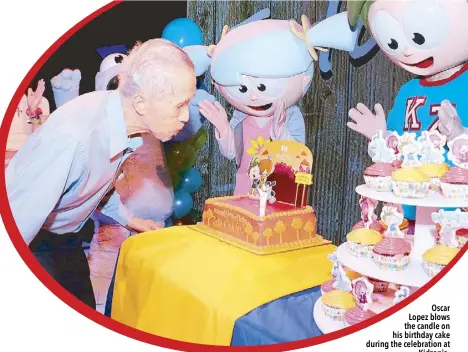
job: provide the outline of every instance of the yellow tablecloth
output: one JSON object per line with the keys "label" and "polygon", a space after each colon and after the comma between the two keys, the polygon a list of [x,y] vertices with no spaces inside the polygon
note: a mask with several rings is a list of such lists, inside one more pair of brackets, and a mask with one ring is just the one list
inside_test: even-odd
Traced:
{"label": "yellow tablecloth", "polygon": [[188,227],[172,227],[131,237],[123,243],[118,261],[112,308],[112,318],[137,329],[160,336],[187,342],[216,345],[230,345],[233,330],[236,320],[256,308],[281,297],[319,285],[331,278],[331,264],[326,256],[337,248],[332,245],[327,245],[272,255],[258,256],[224,243]]}

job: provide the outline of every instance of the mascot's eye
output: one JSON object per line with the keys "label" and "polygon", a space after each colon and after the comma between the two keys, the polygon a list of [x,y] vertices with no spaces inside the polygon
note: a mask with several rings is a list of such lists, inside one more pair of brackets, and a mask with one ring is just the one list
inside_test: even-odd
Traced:
{"label": "mascot's eye", "polygon": [[391,39],[389,43],[387,44],[389,48],[393,50],[397,50],[399,46],[397,41],[395,39]]}
{"label": "mascot's eye", "polygon": [[116,76],[112,78],[107,85],[106,89],[109,90],[116,90],[118,88],[119,84],[118,76]]}
{"label": "mascot's eye", "polygon": [[263,84],[259,84],[257,87],[258,90],[262,92],[264,92],[266,90],[266,86]]}
{"label": "mascot's eye", "polygon": [[246,86],[242,85],[239,87],[239,91],[242,93],[246,93],[248,89]]}
{"label": "mascot's eye", "polygon": [[419,50],[426,50],[433,49],[445,43],[450,34],[450,28],[454,26],[451,22],[450,17],[446,9],[448,7],[438,0],[420,0],[408,2],[403,13],[402,25],[406,36],[409,42],[414,45]]}
{"label": "mascot's eye", "polygon": [[422,34],[418,33],[414,33],[413,40],[412,38],[413,42],[414,42],[419,45],[423,45],[425,42],[426,41],[424,36]]}
{"label": "mascot's eye", "polygon": [[123,57],[122,55],[117,55],[119,56],[115,56],[114,60],[116,64],[117,63],[118,64],[122,62],[123,61]]}
{"label": "mascot's eye", "polygon": [[371,27],[373,34],[383,51],[387,54],[393,56],[397,56],[402,55],[407,45],[407,40],[404,32],[401,23],[397,20],[388,12],[384,10],[378,10],[372,20]]}

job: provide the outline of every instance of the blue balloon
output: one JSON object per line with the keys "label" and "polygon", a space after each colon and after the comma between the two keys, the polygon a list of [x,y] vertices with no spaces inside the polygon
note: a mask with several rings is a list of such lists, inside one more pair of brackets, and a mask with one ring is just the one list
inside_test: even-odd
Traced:
{"label": "blue balloon", "polygon": [[182,48],[183,47],[191,45],[203,45],[203,37],[201,29],[195,22],[187,18],[179,18],[170,22],[164,29],[162,34],[162,38],[170,41]]}
{"label": "blue balloon", "polygon": [[178,219],[183,217],[189,214],[193,207],[193,201],[192,197],[187,191],[183,190],[180,190],[175,193],[174,207],[174,211],[173,215],[175,219]]}
{"label": "blue balloon", "polygon": [[181,179],[179,187],[180,189],[185,191],[191,194],[192,193],[197,192],[200,187],[202,183],[202,178],[200,172],[194,168],[190,168],[185,172],[181,175]]}
{"label": "blue balloon", "polygon": [[165,222],[165,227],[169,227],[173,226],[173,222],[171,217],[170,217],[166,219]]}

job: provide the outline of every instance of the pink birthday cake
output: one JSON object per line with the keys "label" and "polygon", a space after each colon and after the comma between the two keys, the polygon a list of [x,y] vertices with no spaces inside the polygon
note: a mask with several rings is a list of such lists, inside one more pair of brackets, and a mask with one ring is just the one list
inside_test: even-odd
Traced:
{"label": "pink birthday cake", "polygon": [[[251,167],[260,167],[256,175],[262,175],[257,179],[252,179],[252,187],[247,195],[239,196],[232,196],[213,198],[206,201],[201,223],[195,226],[197,230],[223,241],[257,254],[269,254],[331,243],[316,233],[317,218],[314,210],[308,203],[309,188],[312,183],[311,167],[312,163],[312,153],[305,145],[291,141],[267,141],[252,158]],[[259,194],[264,194],[263,204]]]}

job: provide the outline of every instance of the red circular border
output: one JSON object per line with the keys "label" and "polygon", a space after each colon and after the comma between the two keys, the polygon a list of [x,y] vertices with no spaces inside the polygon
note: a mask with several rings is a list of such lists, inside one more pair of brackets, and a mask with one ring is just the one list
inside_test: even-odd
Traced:
{"label": "red circular border", "polygon": [[[1,213],[5,226],[13,244],[21,257],[31,270],[46,287],[60,299],[78,312],[93,321],[113,331],[134,339],[157,346],[183,351],[225,351],[227,347],[229,350],[264,351],[266,346],[247,347],[215,346],[204,345],[178,341],[153,335],[130,327],[111,319],[92,309],[73,296],[54,280],[37,261],[25,243],[15,223],[6,194],[5,172],[0,172],[0,197]],[[268,345],[268,351],[288,351],[317,345],[343,337],[381,321],[409,304],[419,297],[437,283],[461,258],[468,248],[466,244],[455,258],[434,278],[404,301],[369,319],[356,325],[331,333],[305,340],[273,345]],[[4,117],[0,130],[0,150],[6,150],[6,143],[11,123],[16,109],[24,92],[41,67],[52,54],[68,39],[77,31],[95,18],[123,1],[114,1],[96,11],[71,28],[61,37],[44,53],[27,74],[16,91]],[[0,153],[0,165],[4,165],[5,153]]]}

